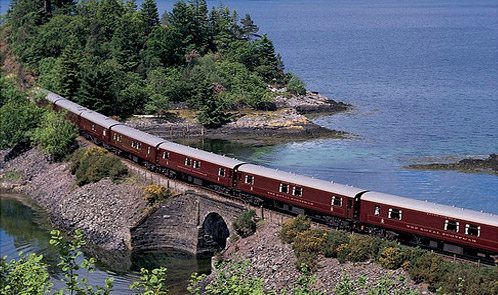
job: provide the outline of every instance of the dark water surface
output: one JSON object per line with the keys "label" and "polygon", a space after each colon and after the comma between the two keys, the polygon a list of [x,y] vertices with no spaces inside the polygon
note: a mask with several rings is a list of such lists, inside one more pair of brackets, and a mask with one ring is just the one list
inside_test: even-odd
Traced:
{"label": "dark water surface", "polygon": [[[119,253],[103,251],[98,249],[87,249],[86,252],[99,259],[98,270],[87,276],[91,285],[104,285],[104,278],[110,277],[114,278],[113,294],[132,294],[128,287],[131,283],[139,278],[139,268],[154,268],[162,266],[167,267],[167,284],[172,294],[184,294],[190,277],[193,272],[206,273],[210,270],[210,258],[197,259],[191,255],[176,251]],[[36,253],[44,255],[44,261],[51,266],[50,270],[56,289],[62,286],[58,280],[61,276],[60,271],[54,267],[59,261],[59,254],[49,243],[51,229],[46,215],[34,205],[28,203],[28,199],[22,196],[9,194],[0,194],[0,206],[1,210],[0,221],[0,256],[7,256],[9,260],[18,257],[17,254],[21,251],[25,253]],[[81,272],[80,277],[86,277],[87,273]]]}
{"label": "dark water surface", "polygon": [[[261,148],[243,148],[217,142],[215,151],[268,166],[374,190],[452,205],[498,213],[498,177],[492,175],[468,174],[451,171],[413,171],[402,167],[414,163],[459,159],[468,156],[483,156],[498,152],[498,2],[486,0],[440,1],[385,1],[285,0],[251,1],[232,0],[228,1],[208,1],[210,7],[223,3],[237,10],[241,16],[248,12],[260,27],[260,32],[268,34],[281,54],[287,69],[299,75],[309,87],[330,97],[353,104],[356,108],[348,113],[315,119],[319,125],[356,134],[359,138],[352,140],[320,140]],[[175,1],[160,1],[160,10],[170,9]]]}

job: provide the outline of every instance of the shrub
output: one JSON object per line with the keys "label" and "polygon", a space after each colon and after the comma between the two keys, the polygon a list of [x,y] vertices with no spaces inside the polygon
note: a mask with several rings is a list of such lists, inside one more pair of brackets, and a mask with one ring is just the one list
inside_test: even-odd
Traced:
{"label": "shrub", "polygon": [[256,230],[256,223],[254,219],[255,215],[256,217],[256,212],[253,210],[247,210],[237,217],[233,224],[233,226],[238,235],[242,237],[243,238],[247,237],[253,234]]}
{"label": "shrub", "polygon": [[165,187],[160,185],[155,184],[151,184],[144,187],[144,199],[150,203],[153,203],[158,201],[163,200],[171,196],[171,191]]}
{"label": "shrub", "polygon": [[350,253],[350,251],[349,244],[340,244],[337,248],[337,258],[340,263],[342,263],[346,262]]}
{"label": "shrub", "polygon": [[311,225],[311,220],[303,215],[300,215],[292,219],[285,221],[280,232],[280,236],[283,242],[288,243],[292,243],[295,237],[300,233],[310,229]]}
{"label": "shrub", "polygon": [[415,258],[411,262],[411,266],[409,269],[409,273],[412,279],[417,283],[424,282],[428,283],[431,289],[435,291],[435,284],[439,279],[437,278],[441,275],[438,273],[443,262],[441,258],[430,252],[425,252],[425,253]]}
{"label": "shrub", "polygon": [[380,239],[370,236],[352,235],[350,240],[349,247],[350,252],[347,257],[347,259],[353,262],[360,262],[365,261],[376,258],[380,244]]}
{"label": "shrub", "polygon": [[339,246],[344,244],[348,244],[350,239],[349,234],[343,231],[333,230],[328,233],[326,239],[324,247],[324,253],[325,257],[332,257],[336,258],[338,254],[338,250]]}
{"label": "shrub", "polygon": [[76,177],[76,182],[79,187],[89,183],[97,182],[103,178],[108,177],[115,181],[126,175],[128,172],[127,167],[115,156],[109,153],[104,149],[96,147],[78,150],[71,156],[71,171]]}
{"label": "shrub", "polygon": [[33,131],[31,138],[32,141],[40,146],[42,150],[55,160],[59,160],[69,154],[74,145],[74,141],[77,135],[76,127],[71,123],[66,120],[62,114],[49,111],[47,111],[43,114],[40,126]]}
{"label": "shrub", "polygon": [[327,235],[325,231],[321,230],[313,229],[315,230],[308,230],[300,232],[295,236],[292,246],[294,250],[295,254],[297,258],[296,266],[299,268],[306,267],[312,271],[316,270],[317,266],[316,260],[318,255],[322,252],[326,239]]}
{"label": "shrub", "polygon": [[298,95],[302,95],[306,94],[306,86],[304,82],[299,79],[300,78],[293,74],[290,74],[289,83],[288,81],[287,87],[288,91],[293,94]]}
{"label": "shrub", "polygon": [[388,269],[396,269],[400,267],[403,262],[403,254],[400,248],[396,247],[388,247],[383,249],[380,253],[379,259],[378,260],[381,266]]}

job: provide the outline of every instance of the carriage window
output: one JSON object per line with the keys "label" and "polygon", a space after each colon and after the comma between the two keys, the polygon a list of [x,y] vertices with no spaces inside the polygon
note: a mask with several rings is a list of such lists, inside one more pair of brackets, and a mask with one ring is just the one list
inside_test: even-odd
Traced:
{"label": "carriage window", "polygon": [[281,183],[279,187],[279,192],[284,193],[288,193],[289,191],[289,186],[290,185],[286,184]]}
{"label": "carriage window", "polygon": [[116,141],[117,141],[117,134],[114,133],[113,136],[113,140]]}
{"label": "carriage window", "polygon": [[402,219],[402,210],[396,209],[394,209],[390,208],[388,214],[388,218],[400,220]]}
{"label": "carriage window", "polygon": [[380,208],[381,210],[380,206],[376,205],[374,210],[374,214],[375,216],[379,216],[380,214]]}
{"label": "carriage window", "polygon": [[302,195],[302,188],[300,187],[294,187],[293,190],[292,194],[297,197],[301,197]]}
{"label": "carriage window", "polygon": [[135,142],[133,140],[131,143],[132,148],[136,148]]}
{"label": "carriage window", "polygon": [[92,131],[96,131],[96,129],[95,124],[92,124],[92,128],[91,126]]}
{"label": "carriage window", "polygon": [[331,205],[339,207],[342,207],[342,197],[334,196],[332,196],[331,203]]}
{"label": "carriage window", "polygon": [[201,162],[196,160],[194,160],[193,163],[193,167],[196,168],[200,168],[201,166]]}
{"label": "carriage window", "polygon": [[185,166],[191,166],[192,164],[192,160],[190,158],[186,158],[185,161]]}
{"label": "carriage window", "polygon": [[150,154],[150,147],[147,147],[147,154]]}
{"label": "carriage window", "polygon": [[471,224],[467,224],[466,223],[465,234],[479,237],[480,235],[480,226],[475,225]]}
{"label": "carriage window", "polygon": [[218,175],[222,177],[225,177],[225,168],[219,168]]}
{"label": "carriage window", "polygon": [[141,143],[137,143],[137,149],[141,149]]}
{"label": "carriage window", "polygon": [[169,159],[169,152],[163,152],[162,157],[164,159]]}
{"label": "carriage window", "polygon": [[250,175],[246,175],[245,178],[245,183],[250,184],[254,184],[254,177]]}
{"label": "carriage window", "polygon": [[103,136],[106,136],[106,130],[104,128],[103,132]]}
{"label": "carriage window", "polygon": [[459,231],[459,222],[451,220],[447,220],[445,221],[444,230],[445,230],[457,232]]}

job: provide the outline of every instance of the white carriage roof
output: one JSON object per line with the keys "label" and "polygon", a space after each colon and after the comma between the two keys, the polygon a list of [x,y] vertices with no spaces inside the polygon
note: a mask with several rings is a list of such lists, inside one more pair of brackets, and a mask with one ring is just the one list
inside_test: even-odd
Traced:
{"label": "white carriage roof", "polygon": [[464,220],[477,223],[490,225],[498,227],[498,215],[470,210],[461,208],[424,201],[403,197],[377,192],[368,192],[362,195],[361,199],[364,200],[380,204],[385,204],[401,208],[420,211],[452,218],[459,220]]}
{"label": "white carriage roof", "polygon": [[57,94],[52,92],[48,92],[47,96],[44,98],[47,100],[53,103],[54,103],[58,100],[65,99],[65,98]]}
{"label": "white carriage roof", "polygon": [[358,194],[367,190],[354,187],[309,177],[295,174],[283,171],[281,171],[252,164],[243,164],[238,170],[252,175],[265,177],[281,181],[287,183],[307,187],[338,194],[352,198],[353,198]]}
{"label": "white carriage roof", "polygon": [[208,162],[232,169],[237,165],[245,163],[239,160],[198,149],[168,141],[166,141],[159,146],[160,150],[161,149],[181,154],[189,157]]}
{"label": "white carriage roof", "polygon": [[81,114],[81,118],[82,117],[88,120],[105,128],[108,129],[112,126],[117,125],[122,123],[97,112],[88,110],[82,113]]}
{"label": "white carriage roof", "polygon": [[147,144],[155,147],[159,145],[161,143],[165,141],[165,140],[156,136],[154,136],[144,132],[125,125],[120,125],[112,126],[111,131],[116,132],[136,140]]}
{"label": "white carriage roof", "polygon": [[82,112],[86,111],[90,111],[90,110],[78,104],[66,99],[56,100],[55,105],[56,105],[74,114],[80,115],[79,114]]}

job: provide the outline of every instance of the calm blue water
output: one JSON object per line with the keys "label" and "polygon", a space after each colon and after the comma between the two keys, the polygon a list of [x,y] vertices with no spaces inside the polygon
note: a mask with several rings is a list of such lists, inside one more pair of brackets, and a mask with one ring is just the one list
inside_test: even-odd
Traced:
{"label": "calm blue water", "polygon": [[[415,171],[402,168],[407,164],[451,158],[456,159],[468,156],[482,156],[498,151],[498,1],[461,1],[385,1],[284,0],[262,1],[207,1],[212,6],[222,3],[236,9],[241,16],[248,12],[260,27],[260,32],[268,34],[281,54],[287,69],[299,75],[309,87],[330,97],[353,104],[356,108],[350,113],[320,118],[315,121],[323,126],[356,134],[358,138],[354,140],[322,140],[284,145],[261,149],[227,149],[222,151],[240,158],[277,168],[380,191],[457,206],[498,213],[498,177],[492,175],[470,174],[448,171]],[[169,10],[175,1],[160,1],[160,11]]]}

